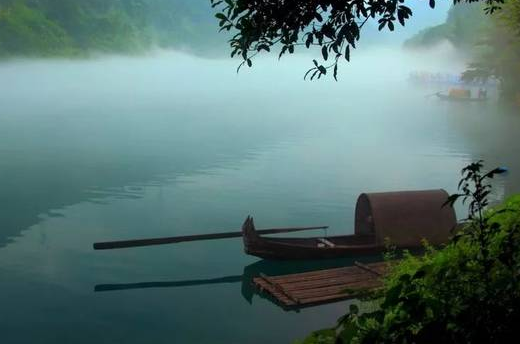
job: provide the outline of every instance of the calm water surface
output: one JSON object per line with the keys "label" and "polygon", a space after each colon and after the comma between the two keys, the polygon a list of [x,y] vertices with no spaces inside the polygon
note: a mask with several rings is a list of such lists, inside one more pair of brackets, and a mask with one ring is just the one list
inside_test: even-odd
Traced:
{"label": "calm water surface", "polygon": [[[484,104],[456,104],[440,102],[424,96],[439,89],[410,86],[405,79],[414,62],[382,51],[343,68],[340,82],[306,83],[301,80],[310,59],[302,57],[279,63],[260,61],[254,70],[234,74],[234,62],[201,60],[173,53],[144,58],[109,58],[92,61],[32,61],[0,64],[0,342],[10,343],[288,343],[314,329],[330,325],[347,309],[347,302],[306,309],[299,312],[286,312],[249,290],[247,277],[256,272],[278,273],[294,270],[302,264],[272,264],[243,254],[240,239],[222,240],[99,252],[91,250],[94,241],[203,233],[238,229],[248,213],[254,216],[258,227],[329,224],[328,234],[352,233],[355,201],[360,192],[434,188],[455,191],[460,169],[469,162],[484,157],[490,166],[506,165],[512,172],[496,181],[496,200],[519,190],[518,132],[520,128],[520,116],[491,102]],[[373,70],[381,59],[389,60],[396,68]],[[122,290],[102,291],[108,283]]]}

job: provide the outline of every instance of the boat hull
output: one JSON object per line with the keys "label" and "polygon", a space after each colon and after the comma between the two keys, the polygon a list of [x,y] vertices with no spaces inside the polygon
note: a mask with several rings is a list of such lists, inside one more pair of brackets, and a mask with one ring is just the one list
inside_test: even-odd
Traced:
{"label": "boat hull", "polygon": [[[284,242],[280,242],[270,238],[263,238],[254,245],[244,246],[245,253],[265,259],[280,260],[324,259],[357,257],[365,255],[371,255],[383,252],[384,248],[373,244],[327,247],[319,247],[316,245],[302,245],[301,242],[296,241],[292,244],[289,238],[283,238]],[[333,241],[335,237],[329,237],[328,240]],[[305,239],[310,241],[313,239]]]}
{"label": "boat hull", "polygon": [[436,94],[436,95],[439,99],[444,101],[461,102],[482,102],[487,101],[487,98],[473,98],[455,97],[439,93]]}
{"label": "boat hull", "polygon": [[265,237],[260,235],[256,232],[252,218],[248,217],[242,227],[244,247],[244,253],[266,259],[287,260],[310,259],[326,259],[356,257],[362,255],[372,255],[383,251],[384,247],[376,244],[376,239],[374,235],[351,235],[324,237],[298,238],[281,238]]}

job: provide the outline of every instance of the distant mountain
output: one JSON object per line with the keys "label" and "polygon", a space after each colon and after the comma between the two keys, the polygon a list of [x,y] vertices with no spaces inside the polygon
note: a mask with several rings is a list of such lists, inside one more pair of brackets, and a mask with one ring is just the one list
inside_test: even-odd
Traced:
{"label": "distant mountain", "polygon": [[0,56],[64,56],[87,55],[91,53],[102,52],[135,53],[152,47],[179,48],[201,53],[208,53],[226,48],[226,36],[217,32],[217,26],[209,0],[0,0]]}

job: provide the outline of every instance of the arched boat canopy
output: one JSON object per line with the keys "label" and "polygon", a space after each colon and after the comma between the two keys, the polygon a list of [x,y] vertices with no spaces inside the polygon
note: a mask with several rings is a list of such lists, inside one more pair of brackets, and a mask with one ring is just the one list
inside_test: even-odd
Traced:
{"label": "arched boat canopy", "polygon": [[448,200],[448,194],[444,189],[434,190],[408,191],[373,193],[364,193],[359,196],[356,204],[355,225],[355,235],[375,235],[376,244],[384,245],[386,239],[398,247],[419,247],[423,239],[434,245],[446,243],[451,234],[451,230],[456,226],[456,217],[454,209],[450,205],[442,206]]}

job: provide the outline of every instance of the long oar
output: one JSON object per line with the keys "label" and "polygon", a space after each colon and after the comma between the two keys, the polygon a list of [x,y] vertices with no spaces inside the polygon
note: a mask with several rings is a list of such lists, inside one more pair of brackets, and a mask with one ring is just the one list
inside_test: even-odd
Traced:
{"label": "long oar", "polygon": [[[221,233],[193,235],[170,237],[156,238],[129,240],[93,243],[94,250],[111,249],[145,246],[168,244],[192,241],[209,240],[242,237],[242,232],[225,232]],[[325,229],[329,226],[314,226],[310,227],[275,228],[255,230],[259,234],[269,234],[284,233],[300,231],[320,229]]]}

